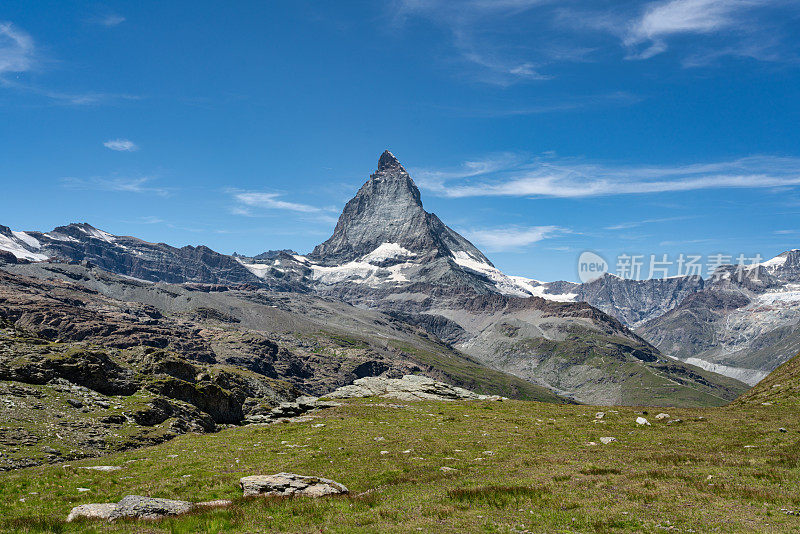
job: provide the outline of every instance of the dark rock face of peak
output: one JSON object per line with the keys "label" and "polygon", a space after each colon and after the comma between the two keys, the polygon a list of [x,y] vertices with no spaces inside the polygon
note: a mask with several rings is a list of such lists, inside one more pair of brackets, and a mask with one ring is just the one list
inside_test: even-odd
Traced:
{"label": "dark rock face of peak", "polygon": [[646,321],[662,315],[680,304],[687,296],[703,289],[705,281],[699,276],[690,276],[661,279],[636,280],[620,278],[609,274],[583,284],[572,290],[577,294],[577,300],[584,301],[619,319],[628,326],[637,327]]}
{"label": "dark rock face of peak", "polygon": [[800,281],[800,249],[793,249],[782,254],[781,257],[785,257],[785,262],[774,271],[776,275],[785,280],[795,282]]}
{"label": "dark rock face of peak", "polygon": [[378,166],[378,172],[386,171],[388,169],[397,169],[401,170],[405,173],[405,169],[402,166],[399,161],[390,151],[386,150],[382,154],[379,159]]}
{"label": "dark rock face of peak", "polygon": [[380,156],[377,170],[346,205],[330,239],[317,246],[309,256],[313,261],[326,265],[337,265],[358,259],[374,251],[383,244],[397,245],[408,251],[399,253],[416,259],[452,256],[452,252],[466,252],[471,258],[491,265],[488,259],[467,240],[446,226],[436,215],[426,212],[423,208],[419,190],[405,169],[391,153],[387,151]]}

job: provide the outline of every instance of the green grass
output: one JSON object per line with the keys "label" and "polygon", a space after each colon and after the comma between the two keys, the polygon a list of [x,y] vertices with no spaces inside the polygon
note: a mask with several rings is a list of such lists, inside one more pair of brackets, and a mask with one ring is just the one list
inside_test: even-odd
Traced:
{"label": "green grass", "polygon": [[750,390],[736,400],[735,405],[762,405],[771,406],[800,407],[800,353],[774,370],[769,375]]}
{"label": "green grass", "polygon": [[[604,423],[594,422],[595,407],[516,401],[403,403],[368,398],[323,411],[311,422],[230,428],[217,434],[185,435],[157,446],[58,465],[36,467],[0,474],[0,531],[5,532],[422,532],[707,532],[800,531],[800,519],[780,510],[800,510],[800,410],[775,407],[694,409],[669,409],[670,415],[684,422],[670,425],[647,414],[653,426],[640,428],[634,421],[643,410],[633,408],[605,409]],[[113,502],[128,494],[192,500],[234,499],[233,507],[152,522],[62,523],[72,506],[89,502]],[[351,491],[348,496],[320,499],[242,498],[237,482],[241,476],[283,471],[322,476],[344,483]],[[122,470],[106,473],[76,469],[85,465],[120,465]],[[598,444],[600,436],[614,436],[619,440],[608,445]]]}

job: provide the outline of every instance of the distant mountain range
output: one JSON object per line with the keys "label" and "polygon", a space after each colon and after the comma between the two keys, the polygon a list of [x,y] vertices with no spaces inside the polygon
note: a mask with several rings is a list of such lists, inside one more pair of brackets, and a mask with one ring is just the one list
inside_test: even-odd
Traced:
{"label": "distant mountain range", "polygon": [[62,226],[48,232],[19,232],[0,225],[0,263],[53,262],[80,263],[145,282],[177,284],[213,291],[234,287],[239,291],[264,291],[306,294],[382,311],[405,324],[424,329],[490,368],[511,374],[574,400],[599,404],[723,404],[746,389],[737,379],[751,384],[796,353],[800,344],[800,251],[791,251],[753,268],[741,283],[733,279],[730,266],[722,266],[712,278],[688,277],[636,281],[610,275],[582,284],[561,281],[546,283],[500,272],[480,250],[423,207],[420,192],[400,162],[388,150],[380,156],[378,167],[343,210],[332,236],[305,256],[290,250],[268,251],[253,257],[223,255],[203,246],[178,248],[110,234],[85,223]]}

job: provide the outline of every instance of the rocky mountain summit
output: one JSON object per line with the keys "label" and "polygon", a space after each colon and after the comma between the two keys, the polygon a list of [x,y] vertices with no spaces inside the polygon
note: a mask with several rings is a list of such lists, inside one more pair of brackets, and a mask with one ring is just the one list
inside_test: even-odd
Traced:
{"label": "rocky mountain summit", "polygon": [[491,265],[488,259],[475,247],[465,239],[449,228],[434,214],[426,212],[423,207],[419,190],[398,160],[390,152],[386,151],[380,156],[377,170],[345,206],[331,237],[313,250],[307,259],[325,266],[339,265],[358,260],[370,255],[373,263],[388,266],[399,264],[413,258],[419,261],[429,261],[435,258],[455,258],[458,253],[465,254],[477,261]]}

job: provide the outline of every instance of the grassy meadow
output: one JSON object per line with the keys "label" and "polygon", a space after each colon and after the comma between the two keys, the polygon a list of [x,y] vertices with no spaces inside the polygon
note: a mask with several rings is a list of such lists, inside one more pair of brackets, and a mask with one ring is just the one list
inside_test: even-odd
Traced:
{"label": "grassy meadow", "polygon": [[[150,532],[154,533],[283,532],[734,532],[800,532],[800,446],[799,408],[761,406],[697,409],[664,409],[670,418],[655,420],[660,409],[604,408],[519,401],[487,402],[407,402],[364,398],[319,412],[309,421],[229,428],[215,434],[188,434],[156,446],[65,464],[56,464],[0,473],[0,532]],[[155,521],[63,522],[72,506],[92,502],[115,502],[127,494],[190,500],[233,499],[234,506]],[[242,498],[237,482],[241,476],[282,471],[331,478],[349,487],[350,495],[320,499]],[[89,465],[121,465],[121,470],[103,472],[77,469]],[[638,426],[635,421],[640,415],[648,419],[652,426]],[[603,445],[600,437],[613,437],[617,440]]]}

